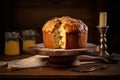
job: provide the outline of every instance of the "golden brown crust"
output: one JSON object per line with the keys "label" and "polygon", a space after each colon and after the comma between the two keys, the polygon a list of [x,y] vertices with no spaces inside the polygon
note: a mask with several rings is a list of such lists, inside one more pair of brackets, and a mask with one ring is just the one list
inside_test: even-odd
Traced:
{"label": "golden brown crust", "polygon": [[87,45],[88,35],[88,31],[84,31],[86,32],[80,33],[78,35],[78,40],[79,48],[85,48]]}
{"label": "golden brown crust", "polygon": [[54,18],[50,20],[45,23],[42,29],[42,31],[50,33],[52,33],[55,27],[61,24],[59,18],[55,18],[57,17]]}
{"label": "golden brown crust", "polygon": [[43,32],[43,42],[45,47],[48,48],[52,48],[53,50],[54,46],[54,35],[51,33],[49,34],[45,32]]}
{"label": "golden brown crust", "polygon": [[46,22],[42,29],[42,31],[50,33],[52,33],[55,28],[55,27],[60,26],[64,28],[66,32],[66,33],[77,32],[83,32],[89,29],[87,27],[80,19],[75,19],[68,16],[64,16],[60,18],[58,18],[56,17]]}

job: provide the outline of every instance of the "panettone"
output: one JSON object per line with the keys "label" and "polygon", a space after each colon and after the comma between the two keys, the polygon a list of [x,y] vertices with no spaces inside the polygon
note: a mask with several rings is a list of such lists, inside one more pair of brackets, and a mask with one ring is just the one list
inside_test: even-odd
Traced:
{"label": "panettone", "polygon": [[87,25],[83,23],[84,22],[79,19],[72,18],[68,16],[64,16],[62,17],[56,17],[50,20],[45,23],[42,29],[43,35],[43,41],[45,48],[50,48],[55,49],[53,48],[62,49],[70,49],[85,48],[87,44],[88,34],[88,29]]}

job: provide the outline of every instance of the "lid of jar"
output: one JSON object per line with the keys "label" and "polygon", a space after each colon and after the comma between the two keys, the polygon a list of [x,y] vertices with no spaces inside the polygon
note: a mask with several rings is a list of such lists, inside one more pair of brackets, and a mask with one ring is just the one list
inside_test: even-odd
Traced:
{"label": "lid of jar", "polygon": [[31,29],[30,30],[26,30],[22,31],[22,35],[35,35],[35,31]]}
{"label": "lid of jar", "polygon": [[19,33],[17,32],[6,32],[5,35],[6,37],[17,38],[19,37]]}

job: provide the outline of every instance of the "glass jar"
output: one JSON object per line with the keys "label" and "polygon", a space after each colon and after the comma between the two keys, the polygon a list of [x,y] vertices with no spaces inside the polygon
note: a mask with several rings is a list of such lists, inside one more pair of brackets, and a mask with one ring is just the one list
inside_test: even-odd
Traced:
{"label": "glass jar", "polygon": [[5,35],[5,54],[8,55],[19,55],[20,53],[19,39],[19,33],[15,32],[6,32]]}
{"label": "glass jar", "polygon": [[28,52],[29,51],[29,47],[35,45],[36,43],[35,31],[33,30],[24,30],[23,32],[22,30],[22,35],[23,39],[22,48],[24,52]]}

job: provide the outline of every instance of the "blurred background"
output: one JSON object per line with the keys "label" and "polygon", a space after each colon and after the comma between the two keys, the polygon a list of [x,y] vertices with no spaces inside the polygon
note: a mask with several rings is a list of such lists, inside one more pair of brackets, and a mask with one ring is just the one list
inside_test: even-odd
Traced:
{"label": "blurred background", "polygon": [[120,41],[119,43],[120,37],[119,33],[120,35],[119,26],[120,28],[119,22],[118,22],[120,18],[119,16],[120,12],[119,11],[120,9],[118,5],[120,3],[114,0],[0,0],[0,54],[4,53],[4,43],[5,39],[4,36],[5,32],[13,32],[11,31],[20,32],[26,29],[32,29],[36,31],[37,33],[37,43],[41,43],[43,42],[42,37],[42,28],[46,21],[54,17],[69,16],[73,17],[74,18],[78,18],[82,20],[88,27],[89,29],[88,42],[96,44],[99,44],[99,35],[98,31],[96,27],[99,23],[99,12],[105,11],[108,12],[108,18],[107,22],[108,26],[110,26],[107,33],[107,38],[108,52],[113,53],[111,52],[116,52],[120,53],[119,49]]}

